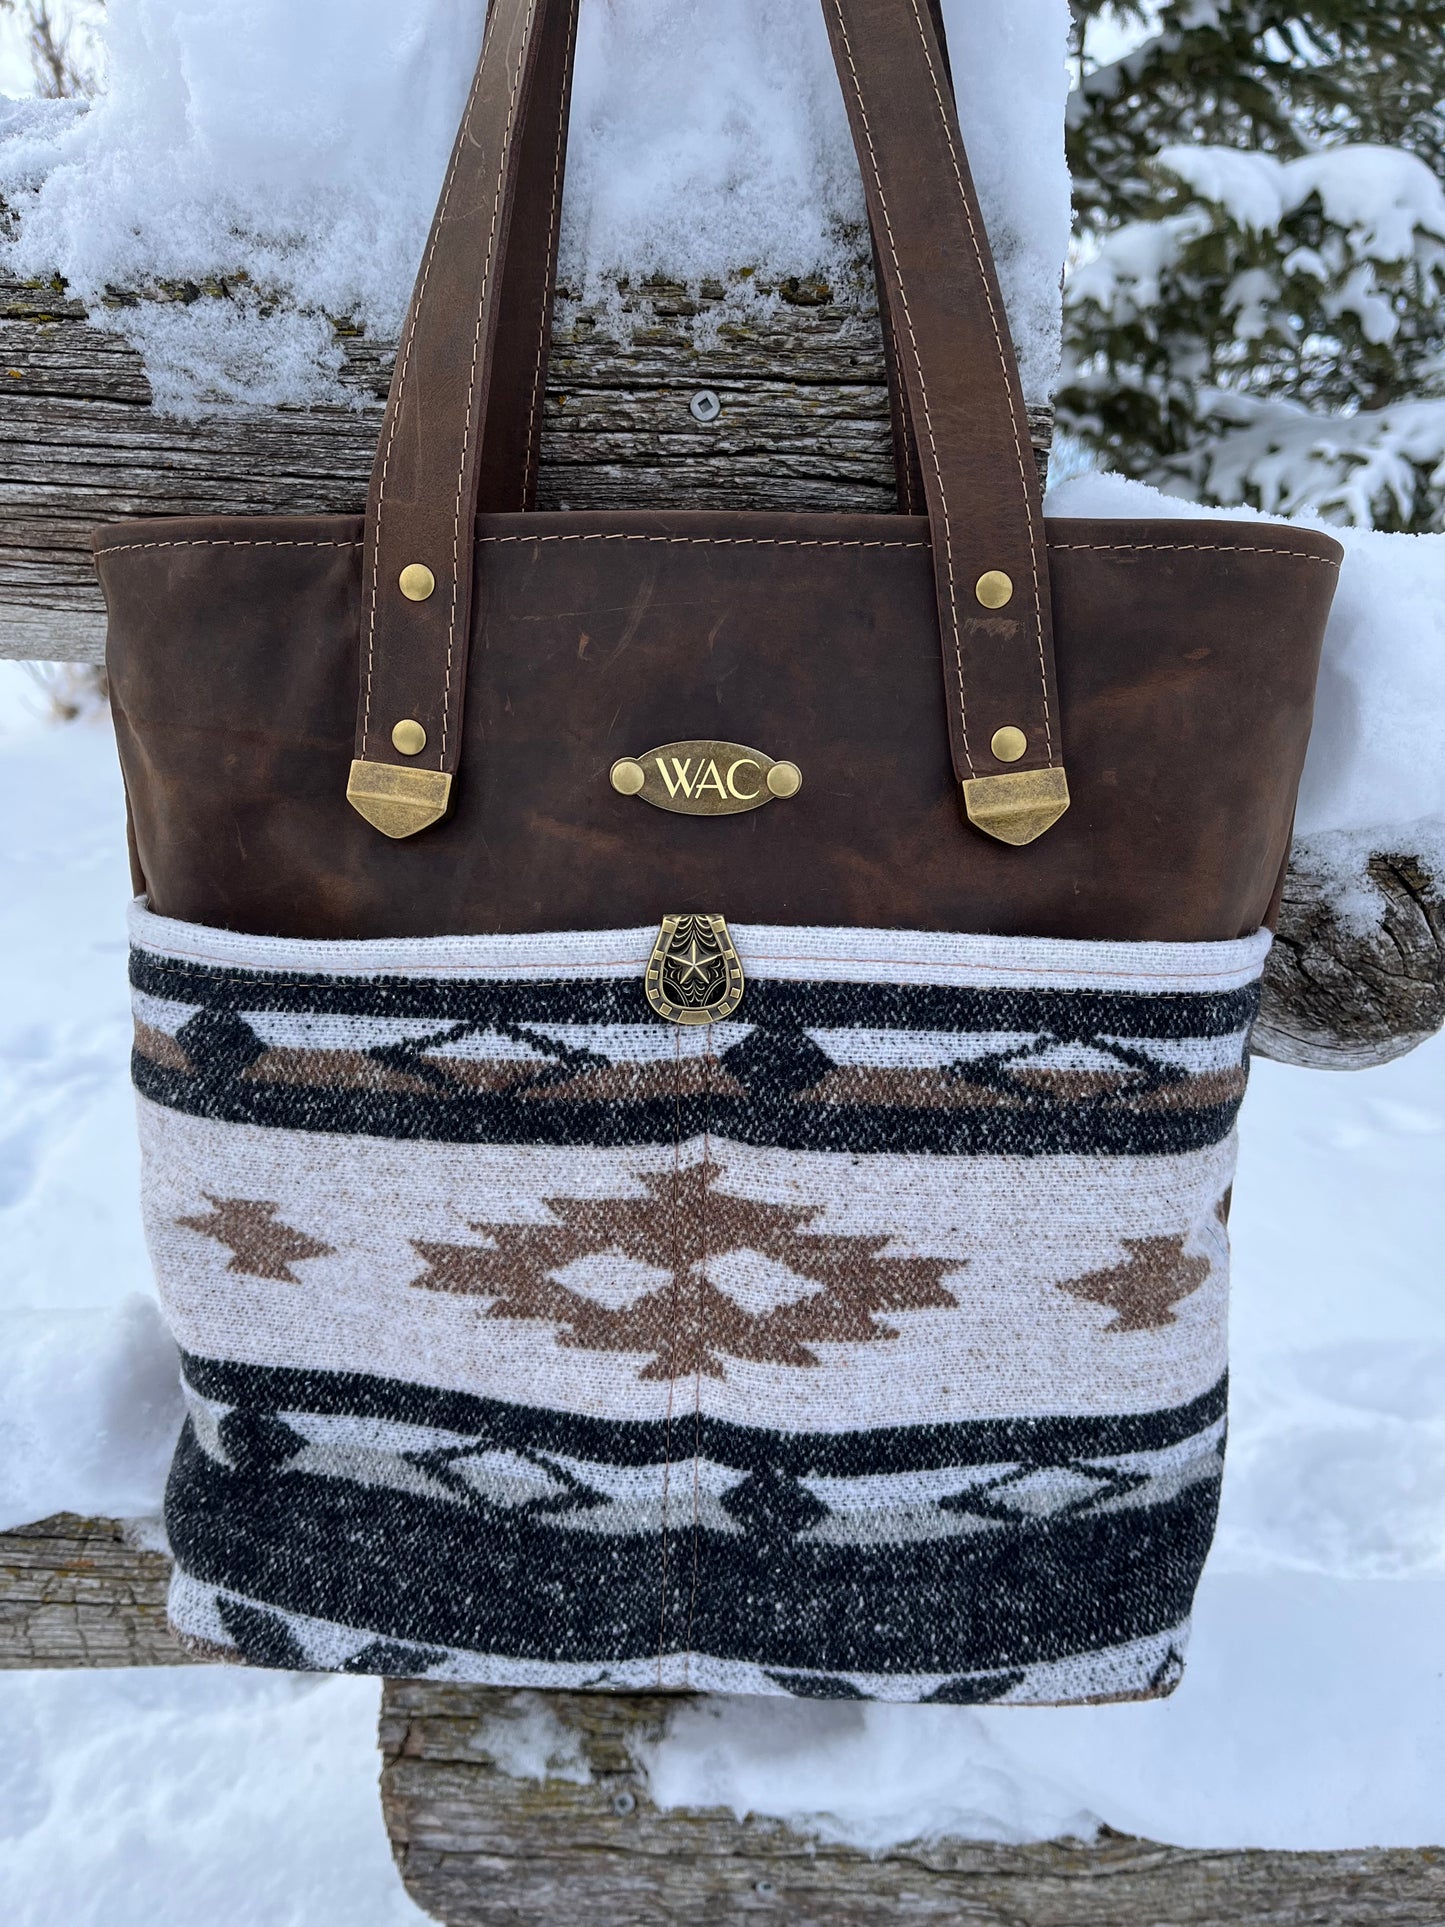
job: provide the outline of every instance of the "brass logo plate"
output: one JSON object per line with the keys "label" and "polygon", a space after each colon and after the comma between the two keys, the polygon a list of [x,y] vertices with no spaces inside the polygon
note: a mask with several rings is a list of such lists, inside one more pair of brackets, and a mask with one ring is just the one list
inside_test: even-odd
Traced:
{"label": "brass logo plate", "polygon": [[663,1019],[681,1025],[699,1025],[721,1021],[737,1010],[745,990],[742,967],[722,915],[678,914],[665,916],[645,972],[645,992],[651,1008]]}
{"label": "brass logo plate", "polygon": [[802,773],[793,763],[776,760],[759,750],[719,739],[692,739],[666,744],[636,757],[623,757],[613,765],[609,777],[614,789],[668,811],[698,816],[723,816],[754,810],[772,801],[794,797],[802,787]]}

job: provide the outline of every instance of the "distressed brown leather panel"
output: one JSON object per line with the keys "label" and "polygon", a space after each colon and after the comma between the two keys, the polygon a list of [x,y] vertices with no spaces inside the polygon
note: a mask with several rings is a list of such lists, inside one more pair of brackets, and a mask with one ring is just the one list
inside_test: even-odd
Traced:
{"label": "distressed brown leather panel", "polygon": [[[98,530],[99,566],[110,610],[110,684],[138,851],[153,909],[165,915],[258,933],[333,938],[620,927],[698,909],[745,921],[1172,940],[1235,938],[1265,919],[1285,855],[1310,722],[1318,652],[1341,552],[1322,534],[1231,522],[1050,522],[1048,531],[1060,698],[1069,734],[1072,808],[1045,838],[1016,850],[962,826],[938,684],[937,625],[927,519],[916,517],[638,513],[486,516],[479,523],[465,762],[451,819],[405,843],[381,838],[344,801],[354,722],[350,666],[362,595],[360,518],[145,521]],[[611,791],[612,760],[690,736],[732,739],[800,764],[802,795],[744,815],[706,820],[668,814]]]}

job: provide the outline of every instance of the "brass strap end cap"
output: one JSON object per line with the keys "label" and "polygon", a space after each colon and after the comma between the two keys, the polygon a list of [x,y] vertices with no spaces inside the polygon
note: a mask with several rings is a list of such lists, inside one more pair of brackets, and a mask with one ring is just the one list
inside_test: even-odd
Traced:
{"label": "brass strap end cap", "polygon": [[346,797],[354,809],[385,836],[399,841],[416,834],[445,817],[450,804],[452,776],[448,773],[355,760],[351,765]]}
{"label": "brass strap end cap", "polygon": [[1065,771],[1062,767],[1007,773],[963,781],[963,801],[969,821],[983,833],[1013,846],[1027,845],[1047,831],[1069,809],[1070,799]]}

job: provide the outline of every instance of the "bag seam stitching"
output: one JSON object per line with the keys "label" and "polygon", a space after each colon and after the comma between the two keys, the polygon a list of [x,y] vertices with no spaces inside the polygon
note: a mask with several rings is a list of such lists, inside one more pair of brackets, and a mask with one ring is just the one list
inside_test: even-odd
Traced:
{"label": "bag seam stitching", "polygon": [[693,1347],[693,1475],[692,1498],[693,1514],[691,1586],[685,1632],[684,1685],[690,1684],[695,1617],[700,1587],[700,1530],[701,1386],[703,1333],[702,1302],[707,1280],[709,1249],[708,1203],[710,1192],[711,1112],[713,1077],[717,1067],[713,1023],[708,1023],[705,1062],[707,1073],[704,1094],[703,1140],[703,1179],[700,1191],[701,1255],[696,1281]]}
{"label": "bag seam stitching", "polygon": [[[675,546],[764,546],[804,548],[928,549],[927,541],[894,541],[853,538],[837,539],[675,536],[613,532],[476,537],[477,545],[611,541],[659,543]],[[1051,541],[1046,545],[1055,552],[1140,553],[1179,552],[1221,553],[1248,556],[1273,556],[1340,569],[1340,560],[1290,548],[1264,547],[1248,543],[1084,543]],[[167,549],[225,547],[244,548],[363,549],[364,537],[341,540],[307,540],[287,538],[191,538],[114,545],[93,551],[97,558],[116,554]]]}
{"label": "bag seam stitching", "polygon": [[[332,974],[319,970],[297,978],[273,976],[265,965],[258,965],[257,972],[266,972],[271,988],[303,988],[320,978],[359,989],[384,978],[407,974],[404,970],[377,973],[376,977],[348,973]],[[1092,972],[1088,975],[1111,982],[1129,982],[1143,976],[1170,982],[1218,983],[1239,975],[1237,970],[1171,973],[1163,970],[1142,971]],[[969,966],[938,966],[925,959],[836,958],[813,956],[779,958],[754,952],[753,963],[781,962],[804,964],[836,963],[859,965],[877,962],[913,968],[965,968]],[[1085,973],[1040,965],[1022,966],[990,965],[987,970],[1015,976],[1073,978]],[[523,979],[491,977],[469,965],[436,965],[426,967],[429,975],[464,972],[480,983],[493,983],[506,987],[528,981]],[[629,968],[645,969],[646,957],[617,963],[590,959],[564,968],[575,971]],[[169,962],[140,943],[135,946],[147,956],[150,967],[166,974],[189,975],[189,965]],[[257,987],[253,977],[212,976],[211,981],[242,987]],[[168,954],[215,970],[201,953],[173,952]],[[954,985],[946,982],[931,987],[944,988],[990,988],[986,986]],[[1244,988],[1258,979],[1258,972],[1237,987]],[[348,941],[344,940],[282,939],[278,941]],[[797,981],[784,978],[768,978],[761,981],[780,982]],[[569,981],[550,978],[531,980],[544,982]],[[1236,943],[1240,939],[1204,940]],[[1086,990],[1092,986],[1075,984],[1075,988]],[[849,982],[845,977],[831,981]],[[904,985],[896,987],[930,987]]]}
{"label": "bag seam stitching", "polygon": [[682,1138],[681,1122],[682,1072],[681,1034],[674,1035],[674,1097],[673,1176],[671,1203],[672,1287],[669,1295],[668,1388],[663,1434],[664,1456],[661,1510],[659,1629],[657,1661],[657,1683],[660,1688],[664,1683],[668,1612],[668,1548],[669,1542],[673,1412],[676,1383],[678,1300],[680,1292],[681,1236],[679,1205]]}

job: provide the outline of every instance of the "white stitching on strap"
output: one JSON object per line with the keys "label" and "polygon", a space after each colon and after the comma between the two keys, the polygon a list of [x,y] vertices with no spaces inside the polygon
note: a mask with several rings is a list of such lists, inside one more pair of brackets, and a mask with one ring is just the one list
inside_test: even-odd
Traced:
{"label": "white stitching on strap", "polygon": [[[445,181],[441,203],[428,246],[419,283],[410,312],[397,375],[398,393],[404,384],[414,344],[416,326],[454,186],[463,147],[467,139],[480,88],[484,61],[479,58],[463,121]],[[369,601],[368,638],[362,728],[362,755],[366,756],[369,740],[382,525],[390,460],[401,412],[399,407],[393,413],[382,458],[382,466],[377,498],[376,546],[372,561]],[[494,16],[489,12],[483,46],[483,56]]]}
{"label": "white stitching on strap", "polygon": [[[553,299],[551,264],[555,261],[561,204],[561,181],[568,129],[566,113],[559,113],[546,258],[549,267],[542,290],[536,361],[529,414],[520,508],[525,509],[538,464],[539,444],[537,416],[544,385],[547,332]],[[563,75],[572,64],[578,13],[578,0],[570,0]]]}
{"label": "white stitching on strap", "polygon": [[512,143],[520,85],[538,0],[530,0],[521,35],[519,60],[513,72],[506,123],[503,135],[497,180],[493,190],[492,208],[469,374],[467,412],[455,504],[452,593],[444,689],[442,732],[438,766],[445,767],[449,734],[452,682],[461,581],[461,548],[467,473],[475,421],[478,372],[504,181]]}
{"label": "white stitching on strap", "polygon": [[995,304],[980,239],[964,183],[938,75],[917,0],[910,0],[931,79],[942,126],[983,287],[989,317],[1005,385],[1027,522],[1046,741],[1046,756],[1052,765],[1053,751],[1046,656],[1044,651],[1042,597],[1038,565],[1039,532],[1035,524],[1034,505],[1025,467],[1025,437],[1012,402],[1012,386],[1009,379],[1009,364],[1001,322]]}
{"label": "white stitching on strap", "polygon": [[958,690],[959,717],[965,762],[971,776],[977,774],[970,752],[950,514],[915,330],[893,235],[891,219],[852,49],[840,0],[832,1],[849,69],[854,94],[867,145],[871,170],[883,218],[884,232],[899,291],[922,402],[923,419],[934,469],[944,532],[944,559]]}

